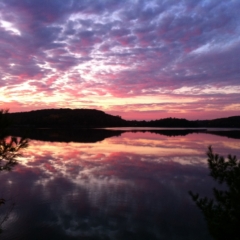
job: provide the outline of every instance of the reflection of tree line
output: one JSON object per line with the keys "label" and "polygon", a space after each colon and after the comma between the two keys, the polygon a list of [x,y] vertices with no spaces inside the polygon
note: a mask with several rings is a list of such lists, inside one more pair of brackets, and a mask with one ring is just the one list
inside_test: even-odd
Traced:
{"label": "reflection of tree line", "polygon": [[175,130],[171,129],[158,130],[154,129],[144,129],[144,128],[136,130],[132,129],[127,130],[123,129],[95,129],[89,128],[91,129],[71,128],[32,128],[34,129],[28,128],[10,128],[10,135],[24,136],[27,134],[27,138],[44,141],[69,142],[75,142],[94,143],[99,141],[103,141],[104,139],[113,137],[118,136],[126,132],[134,132],[132,133],[141,132],[147,132],[161,135],[169,137],[181,136],[185,136],[189,134],[198,133],[205,133],[215,135],[224,136],[230,138],[240,139],[239,131],[208,131],[205,129],[179,129]]}
{"label": "reflection of tree line", "polygon": [[[17,159],[21,154],[20,155],[20,150],[27,147],[28,145],[28,139],[24,138],[22,138],[12,137],[8,136],[8,128],[10,124],[7,118],[7,115],[8,111],[6,110],[0,110],[0,171],[10,171],[17,163]],[[8,216],[11,211],[11,209],[4,217],[0,222],[0,231],[2,225],[7,219]],[[0,198],[0,206],[4,204],[5,204],[6,200],[4,198]]]}
{"label": "reflection of tree line", "polygon": [[16,128],[11,128],[11,134],[19,136],[26,135],[26,133],[28,138],[42,141],[69,142],[75,142],[94,143],[99,141],[103,141],[104,139],[116,136],[120,136],[124,131],[115,131],[104,129],[90,129],[68,128],[32,128],[34,129],[28,128],[24,129]]}
{"label": "reflection of tree line", "polygon": [[240,160],[237,160],[236,156],[229,155],[227,160],[217,154],[214,154],[210,146],[207,153],[208,157],[208,164],[210,171],[210,175],[219,183],[224,185],[228,190],[219,190],[213,187],[214,200],[206,197],[202,198],[199,197],[199,194],[195,194],[190,191],[189,193],[194,201],[198,207],[202,212],[207,222],[210,234],[215,238],[213,239],[222,240],[230,239],[233,240],[240,240]]}

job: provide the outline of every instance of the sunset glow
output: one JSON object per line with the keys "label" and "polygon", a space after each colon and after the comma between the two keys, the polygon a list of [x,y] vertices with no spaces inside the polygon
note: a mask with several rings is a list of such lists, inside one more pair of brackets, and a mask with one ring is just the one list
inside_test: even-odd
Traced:
{"label": "sunset glow", "polygon": [[173,117],[192,119],[209,119],[239,115],[240,107],[240,70],[239,66],[240,44],[240,1],[209,0],[189,1],[180,0],[166,1],[144,1],[94,0],[80,1],[36,0],[32,1],[2,0],[0,6],[0,108],[9,108],[11,112],[17,112],[51,108],[88,108],[102,110],[110,114],[119,115],[125,119],[137,119],[146,120]]}

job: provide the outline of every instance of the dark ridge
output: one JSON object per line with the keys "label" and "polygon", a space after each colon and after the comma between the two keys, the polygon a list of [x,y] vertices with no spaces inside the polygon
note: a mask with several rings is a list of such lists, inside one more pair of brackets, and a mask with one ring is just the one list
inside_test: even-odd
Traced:
{"label": "dark ridge", "polygon": [[13,113],[8,114],[11,121],[14,126],[24,126],[40,128],[62,128],[60,127],[69,128],[93,128],[116,127],[157,127],[180,128],[240,128],[240,116],[235,116],[226,118],[222,118],[210,120],[198,120],[192,121],[184,119],[172,118],[168,118],[149,121],[128,121],[123,119],[119,116],[114,116],[98,110],[92,109],[42,109],[44,110],[39,110],[27,112]]}
{"label": "dark ridge", "polygon": [[102,111],[91,109],[46,109],[42,110],[38,110],[29,112],[13,113],[8,114],[13,125],[29,126],[36,127],[53,127],[51,128],[58,127],[83,127],[81,128],[89,127],[87,128],[96,127],[118,127],[126,125],[126,120],[124,120],[119,116],[115,116],[107,114]]}
{"label": "dark ridge", "polygon": [[196,125],[212,128],[239,128],[240,126],[240,116],[231,116],[231,117],[215,119],[211,120],[204,120],[194,121],[198,124]]}
{"label": "dark ridge", "polygon": [[187,127],[198,127],[198,126],[194,121],[190,121],[185,119],[171,118],[164,118],[166,119],[161,119],[153,121],[150,121],[148,124],[153,127],[157,126],[166,127],[172,127],[172,126],[184,128]]}

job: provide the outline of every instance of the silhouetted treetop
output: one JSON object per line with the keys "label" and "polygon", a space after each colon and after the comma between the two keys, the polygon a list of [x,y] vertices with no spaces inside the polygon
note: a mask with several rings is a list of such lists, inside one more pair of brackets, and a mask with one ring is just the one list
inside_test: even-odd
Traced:
{"label": "silhouetted treetop", "polygon": [[44,109],[42,110],[37,110],[28,112],[10,113],[9,116],[14,125],[28,126],[39,127],[81,127],[85,128],[104,127],[159,127],[182,128],[214,127],[236,128],[240,128],[240,116],[210,120],[202,120],[192,121],[184,119],[174,118],[170,118],[160,119],[148,121],[124,120],[119,116],[115,116],[111,115],[99,110],[93,109]]}
{"label": "silhouetted treetop", "polygon": [[213,187],[214,200],[206,197],[200,198],[199,194],[195,194],[190,191],[189,193],[196,204],[202,212],[207,222],[209,230],[214,239],[219,240],[227,240],[225,239],[240,240],[240,173],[240,160],[237,159],[236,156],[228,155],[227,159],[217,154],[214,154],[210,146],[207,153],[208,159],[208,164],[211,176],[218,182],[227,186],[227,190],[220,190]]}
{"label": "silhouetted treetop", "polygon": [[11,119],[14,124],[23,125],[29,125],[39,127],[50,127],[61,126],[72,127],[76,126],[81,127],[96,127],[119,126],[124,126],[125,122],[121,117],[107,114],[102,111],[91,109],[45,109],[43,110],[38,110],[29,112],[15,113],[11,113]]}

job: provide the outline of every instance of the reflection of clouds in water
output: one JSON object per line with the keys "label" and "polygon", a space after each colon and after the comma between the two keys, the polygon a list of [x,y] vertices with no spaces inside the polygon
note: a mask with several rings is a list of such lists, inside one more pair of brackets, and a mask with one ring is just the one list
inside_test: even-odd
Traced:
{"label": "reflection of clouds in water", "polygon": [[235,149],[233,150],[238,150],[239,152],[240,146],[240,142],[238,139],[238,142],[223,142],[224,147],[226,148]]}
{"label": "reflection of clouds in water", "polygon": [[[223,141],[219,144],[220,140],[225,140],[221,137],[211,136],[208,140],[209,135],[203,134],[194,134],[183,137],[168,137],[152,138],[152,134],[148,133],[144,134],[141,133],[141,137],[145,136],[145,139],[134,139],[134,133],[125,133],[123,137],[111,138],[102,142],[92,144],[88,143],[83,144],[77,143],[56,143],[32,141],[32,144],[25,154],[27,161],[25,160],[24,164],[35,169],[42,169],[41,173],[42,179],[36,183],[46,185],[46,183],[57,176],[63,176],[79,186],[104,186],[111,183],[115,183],[120,184],[121,181],[128,184],[137,177],[156,176],[164,171],[166,167],[173,168],[174,164],[190,165],[197,166],[206,166],[206,158],[204,152],[210,140],[212,145],[217,147],[228,146],[237,146],[238,142],[234,139]],[[131,151],[126,151],[127,147],[124,143],[129,142],[129,139],[132,143]],[[146,148],[143,148],[141,142],[145,142]],[[163,145],[167,145],[164,149],[158,147]],[[199,145],[196,149],[192,149],[194,145]],[[182,144],[181,150],[177,147]],[[128,140],[126,141],[128,135],[130,136]],[[120,144],[123,147],[119,148]]]}
{"label": "reflection of clouds in water", "polygon": [[106,182],[106,179],[99,182],[93,180],[89,189],[89,184],[82,185],[77,187],[74,192],[64,196],[63,204],[58,205],[54,205],[54,211],[57,215],[59,225],[65,230],[67,234],[73,235],[98,236],[104,235],[105,236],[110,236],[112,232],[118,230],[119,224],[123,224],[123,221],[128,221],[124,224],[130,224],[131,211],[129,211],[131,208],[129,199],[132,195],[132,192],[128,185],[127,189],[125,184],[119,182],[116,184],[111,181]]}
{"label": "reflection of clouds in water", "polygon": [[[141,227],[145,227],[147,231],[154,233],[155,231],[159,233],[158,227],[163,223],[168,224],[173,219],[184,212],[185,206],[187,202],[186,197],[181,192],[176,184],[180,180],[173,176],[171,181],[162,177],[161,181],[155,184],[150,179],[139,179],[127,185],[123,182],[114,182],[100,176],[98,179],[99,181],[86,182],[82,185],[75,185],[74,190],[70,185],[67,190],[62,184],[59,189],[65,194],[61,197],[61,201],[55,202],[51,207],[58,219],[57,223],[55,221],[51,223],[60,225],[66,232],[67,234],[76,235],[80,234],[88,236],[101,236],[102,233],[105,236],[116,235],[122,230],[135,233],[141,230]],[[180,222],[176,222],[174,227],[178,228],[182,227]],[[56,196],[56,188],[55,191],[48,191]],[[49,185],[55,185],[52,181]]]}
{"label": "reflection of clouds in water", "polygon": [[[29,157],[35,155],[41,155],[49,158],[58,159],[62,161],[71,161],[72,162],[77,159],[96,161],[101,161],[111,154],[114,154],[118,152],[133,153],[143,155],[163,157],[168,156],[185,156],[183,157],[192,156],[201,156],[205,158],[205,152],[207,147],[211,144],[215,149],[230,148],[239,148],[240,144],[239,140],[231,139],[224,137],[220,137],[207,134],[193,134],[186,136],[170,137],[166,137],[155,134],[156,136],[153,138],[151,133],[142,133],[139,135],[143,138],[138,138],[139,133],[125,133],[120,137],[115,137],[107,139],[101,142],[93,143],[56,143],[49,142],[41,143],[40,147],[37,141],[32,141],[33,143],[30,150],[29,148]],[[134,134],[136,135],[134,139]],[[155,137],[159,136],[159,138]]]}
{"label": "reflection of clouds in water", "polygon": [[[140,240],[139,232],[148,239],[150,235],[161,239],[178,236],[178,239],[187,239],[185,234],[194,237],[203,224],[200,214],[192,203],[187,193],[189,189],[196,189],[196,191],[205,195],[212,194],[207,192],[205,184],[209,180],[205,153],[208,140],[218,148],[225,146],[221,141],[226,139],[219,137],[212,137],[208,138],[203,134],[194,134],[183,137],[163,137],[151,139],[151,134],[141,135],[147,137],[142,140],[132,138],[135,134],[131,133],[131,140],[127,139],[127,133],[122,137],[112,138],[96,143],[64,143],[31,141],[31,145],[24,153],[25,159],[9,176],[8,180],[13,181],[12,192],[23,192],[19,197],[18,201],[19,207],[15,214],[22,217],[22,221],[32,222],[40,228],[50,228],[71,236],[107,237],[111,239],[125,239],[127,235]],[[9,229],[20,224],[19,219],[15,218],[14,224],[9,224]],[[123,143],[131,141],[131,151],[126,151],[127,147]],[[231,143],[235,146],[239,143],[233,139],[227,139]],[[204,232],[199,235],[199,239],[207,239]],[[207,185],[210,190],[213,184],[210,180]],[[142,146],[143,141],[146,148]],[[165,143],[167,148],[163,149]],[[228,148],[227,152],[233,150]],[[27,206],[26,202],[32,205]],[[148,147],[151,151],[146,151]],[[182,148],[178,147],[182,144]]]}
{"label": "reflection of clouds in water", "polygon": [[235,139],[230,139],[226,137],[222,137],[203,133],[198,133],[190,134],[186,136],[182,136],[168,137],[161,135],[147,132],[145,133],[139,133],[141,132],[133,133],[129,132],[124,134],[120,137],[112,138],[108,139],[109,143],[112,144],[119,149],[126,152],[133,152],[143,154],[155,154],[159,156],[188,155],[192,156],[197,154],[205,157],[205,153],[207,146],[212,145],[218,149],[228,148],[232,146],[238,146],[238,150],[240,148],[240,144],[239,140]]}
{"label": "reflection of clouds in water", "polygon": [[[141,172],[141,177],[149,175],[156,176],[160,173],[168,166],[172,169],[174,164],[190,165],[197,166],[206,166],[205,150],[210,141],[213,146],[217,148],[228,146],[238,146],[237,140],[203,134],[193,134],[183,137],[165,137],[161,136],[158,140],[154,134],[146,133],[140,133],[142,139],[134,138],[134,134],[139,135],[135,133],[125,133],[123,137],[118,137],[107,139],[99,143],[68,143],[44,142],[32,141],[31,145],[25,154],[27,161],[25,160],[24,164],[29,167],[42,170],[41,176],[45,176],[45,179],[41,179],[42,184],[57,176],[63,176],[76,184],[83,186],[94,186],[95,182],[105,186],[105,182],[130,181],[136,177]],[[125,143],[131,141],[130,150]],[[141,142],[144,142],[144,148]]]}

